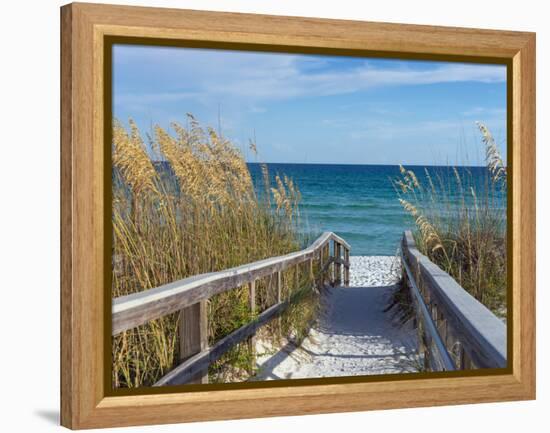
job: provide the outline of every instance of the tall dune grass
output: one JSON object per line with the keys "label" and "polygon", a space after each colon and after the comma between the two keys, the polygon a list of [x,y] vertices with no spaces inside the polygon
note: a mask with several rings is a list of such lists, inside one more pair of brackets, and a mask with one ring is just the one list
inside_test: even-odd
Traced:
{"label": "tall dune grass", "polygon": [[[275,186],[271,186],[265,166],[265,199],[258,198],[243,156],[234,145],[210,128],[204,128],[189,114],[185,125],[173,123],[171,132],[156,126],[145,142],[135,123],[130,119],[128,127],[115,120],[113,126],[112,160],[113,164],[113,201],[112,205],[113,249],[112,297],[116,297],[145,290],[192,275],[220,270],[300,249],[302,240],[297,236],[299,191],[291,179],[277,176]],[[114,337],[112,343],[113,371],[113,387],[135,387],[151,385],[178,363],[178,314],[174,313]],[[248,289],[242,287],[215,296],[208,301],[209,328],[208,337],[211,344],[253,318],[248,309]],[[227,371],[241,371],[240,366],[249,364],[246,345],[242,344],[209,369],[213,380],[242,379],[242,375],[227,375]],[[289,334],[303,332],[315,310],[314,299],[291,308],[303,308],[310,313],[295,316],[283,331]],[[259,281],[256,301],[260,312],[274,302],[267,281]],[[299,281],[303,286],[308,284],[306,271],[297,275],[283,274],[285,296],[298,289],[292,282]]]}
{"label": "tall dune grass", "polygon": [[485,156],[486,168],[481,179],[479,173],[474,174],[467,169],[459,169],[451,167],[435,171],[425,170],[424,174],[416,173],[401,166],[401,175],[394,182],[400,203],[414,220],[416,226],[415,239],[420,250],[443,269],[455,278],[461,286],[500,317],[506,316],[506,279],[507,275],[506,244],[506,202],[507,172],[493,137],[485,125],[477,123],[485,148]]}

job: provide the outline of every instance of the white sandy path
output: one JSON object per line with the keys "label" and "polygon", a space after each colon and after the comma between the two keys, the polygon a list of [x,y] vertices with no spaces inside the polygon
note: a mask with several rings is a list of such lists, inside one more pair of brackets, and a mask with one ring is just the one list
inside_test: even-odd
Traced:
{"label": "white sandy path", "polygon": [[398,279],[394,257],[380,256],[351,256],[350,287],[339,287],[331,289],[326,300],[327,310],[299,348],[289,343],[274,355],[266,355],[259,358],[260,371],[254,380],[288,379],[400,373],[417,371],[415,365],[417,341],[415,331],[409,327],[399,327],[392,322],[390,314],[383,311]]}

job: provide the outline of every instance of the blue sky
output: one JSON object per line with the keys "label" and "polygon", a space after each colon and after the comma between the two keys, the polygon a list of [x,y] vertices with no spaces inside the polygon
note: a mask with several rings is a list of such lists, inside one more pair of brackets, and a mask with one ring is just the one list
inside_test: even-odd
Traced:
{"label": "blue sky", "polygon": [[475,124],[476,119],[486,123],[495,137],[505,158],[506,136],[506,66],[303,55],[121,45],[113,47],[113,113],[121,122],[133,118],[143,132],[149,131],[152,123],[167,127],[173,121],[185,122],[186,113],[191,113],[203,124],[218,128],[218,110],[220,114],[222,134],[233,141],[251,162],[256,159],[248,149],[248,142],[255,134],[259,153],[257,159],[263,162],[380,164],[442,164],[483,165],[483,148]]}

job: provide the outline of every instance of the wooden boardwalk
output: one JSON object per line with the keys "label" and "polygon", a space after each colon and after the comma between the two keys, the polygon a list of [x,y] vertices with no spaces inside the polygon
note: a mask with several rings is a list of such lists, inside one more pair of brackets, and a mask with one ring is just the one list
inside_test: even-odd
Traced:
{"label": "wooden boardwalk", "polygon": [[[209,366],[237,344],[247,341],[252,349],[256,347],[255,336],[260,328],[283,313],[294,299],[282,297],[283,289],[298,285],[300,272],[307,275],[307,289],[318,290],[330,285],[331,289],[325,299],[326,311],[299,352],[290,347],[283,348],[269,363],[262,362],[263,372],[256,378],[317,377],[411,372],[420,370],[443,371],[484,368],[501,368],[507,365],[507,337],[505,324],[457,284],[455,280],[418,251],[410,232],[404,233],[401,249],[401,263],[394,281],[388,280],[377,286],[350,286],[350,245],[334,233],[326,232],[305,249],[282,256],[269,258],[222,271],[198,275],[113,300],[111,334],[115,335],[168,314],[180,311],[180,364],[158,381],[155,386],[191,383],[207,383]],[[212,296],[241,287],[248,287],[250,312],[254,319],[209,346],[207,303]],[[410,330],[394,326],[384,308],[397,280],[410,289],[417,340]],[[268,288],[273,291],[274,303],[262,311],[257,311],[255,286],[257,282],[269,278]],[[309,356],[310,361],[292,364],[291,352]],[[291,367],[280,367],[287,358]],[[374,268],[383,266],[378,262]]]}
{"label": "wooden boardwalk", "polygon": [[[295,279],[287,278],[286,285],[298,285],[299,281],[300,268],[306,267],[309,290],[316,290],[328,280],[333,285],[348,284],[350,247],[346,241],[332,232],[325,232],[307,248],[281,256],[273,257],[220,271],[197,275],[144,291],[113,299],[111,333],[115,335],[168,314],[179,311],[180,315],[179,339],[180,347],[180,364],[153,385],[158,386],[208,382],[208,367],[236,345],[248,339],[253,348],[254,337],[259,328],[281,315],[292,301],[292,297],[283,300],[284,273],[293,274]],[[254,319],[220,339],[211,346],[208,345],[208,323],[207,302],[212,296],[248,285],[249,293],[249,309]],[[263,311],[257,312],[255,283],[262,278],[268,278],[275,303]]]}
{"label": "wooden boardwalk", "polygon": [[[396,289],[400,276],[395,273],[394,266],[400,269],[396,259],[391,257],[384,258],[364,256],[351,258],[350,270],[352,286],[331,288],[325,297],[326,311],[320,319],[319,324],[312,329],[309,335],[299,347],[288,344],[274,356],[259,358],[260,370],[255,380],[289,379],[365,375],[410,373],[418,371],[420,364],[417,351],[418,345],[417,334],[411,323],[401,327],[392,320],[391,315],[384,311],[389,298]],[[364,287],[352,285],[360,281],[384,282],[384,284]],[[353,278],[357,274],[361,278]]]}

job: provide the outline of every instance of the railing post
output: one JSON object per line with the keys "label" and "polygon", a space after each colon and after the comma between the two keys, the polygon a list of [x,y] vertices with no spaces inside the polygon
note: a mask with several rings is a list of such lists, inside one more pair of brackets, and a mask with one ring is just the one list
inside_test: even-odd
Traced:
{"label": "railing post", "polygon": [[[276,286],[277,292],[277,304],[280,304],[282,301],[282,271],[278,271],[276,274],[277,278]],[[279,338],[282,338],[282,320],[280,314],[277,318],[277,321]]]}
{"label": "railing post", "polygon": [[460,370],[465,370],[466,359],[464,348],[461,342],[457,342],[458,348],[458,354],[457,358],[458,358],[457,362],[459,371]]}
{"label": "railing post", "polygon": [[341,244],[337,242],[335,242],[335,275],[335,284],[337,285],[341,285],[342,278],[341,277],[342,270],[342,266],[340,262],[341,258]]}
{"label": "railing post", "polygon": [[336,243],[332,242],[332,256],[331,253],[330,243],[329,246],[328,252],[329,256],[330,261],[331,259],[331,263],[329,266],[328,272],[329,280],[329,284],[334,287],[334,273],[335,265],[334,261],[335,251],[335,244]]}
{"label": "railing post", "polygon": [[319,259],[319,267],[320,271],[319,280],[319,287],[324,287],[324,274],[323,270],[324,266],[324,253],[325,249],[323,245],[320,250]]}
{"label": "railing post", "polygon": [[[253,375],[256,367],[256,342],[255,335],[252,335],[248,341],[248,345],[250,357],[249,374]],[[256,309],[256,300],[255,285],[255,281],[251,281],[249,284],[249,308],[251,316],[255,319]]]}
{"label": "railing post", "polygon": [[295,285],[294,290],[298,290],[300,285],[299,272],[299,264],[296,264],[295,267]]}
{"label": "railing post", "polygon": [[331,261],[327,268],[327,273],[328,281],[329,285],[333,286],[333,269],[334,265],[332,260],[331,249],[331,243],[327,241],[327,260]]}
{"label": "railing post", "polygon": [[[324,246],[322,250],[327,263],[330,259],[330,245],[328,241]],[[330,271],[330,264],[329,264],[325,266],[327,267],[326,268],[322,275],[322,282],[323,286],[324,286],[327,280],[327,275]]]}
{"label": "railing post", "polygon": [[277,277],[277,303],[280,303],[282,299],[282,273],[283,272],[279,271],[276,273]]}
{"label": "railing post", "polygon": [[[203,300],[181,310],[179,324],[180,362],[182,362],[194,355],[208,348],[208,329],[207,306],[207,301]],[[208,369],[204,369],[191,378],[187,383],[194,384],[204,384],[208,383]]]}
{"label": "railing post", "polygon": [[442,340],[446,347],[448,347],[448,325],[446,317],[444,315],[441,310],[436,307],[436,326]]}
{"label": "railing post", "polygon": [[345,286],[349,286],[350,282],[350,272],[349,263],[350,257],[348,248],[344,248],[344,259],[346,263],[344,265],[344,284]]}

